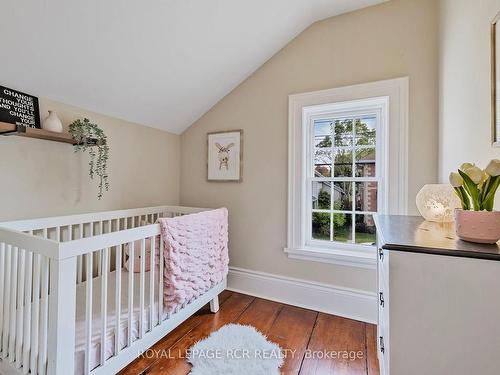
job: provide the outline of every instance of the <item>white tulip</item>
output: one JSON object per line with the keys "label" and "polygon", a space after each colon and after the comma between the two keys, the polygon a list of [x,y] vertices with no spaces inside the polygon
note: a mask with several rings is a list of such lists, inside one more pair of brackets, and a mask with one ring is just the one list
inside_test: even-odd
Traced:
{"label": "white tulip", "polygon": [[471,163],[463,163],[460,167],[459,169],[464,172],[468,169],[475,167],[475,164]]}
{"label": "white tulip", "polygon": [[489,177],[489,176],[484,169],[482,172],[483,176],[482,177],[481,184],[485,182]]}
{"label": "white tulip", "polygon": [[493,177],[498,176],[500,175],[500,160],[498,159],[494,159],[492,160],[491,160],[487,167],[486,166],[485,172],[489,175]]}
{"label": "white tulip", "polygon": [[462,171],[466,174],[467,174],[474,183],[477,184],[481,183],[483,180],[483,170],[476,166],[472,166]]}
{"label": "white tulip", "polygon": [[449,181],[452,186],[452,187],[457,188],[463,185],[464,181],[460,174],[455,172],[451,172],[449,176]]}

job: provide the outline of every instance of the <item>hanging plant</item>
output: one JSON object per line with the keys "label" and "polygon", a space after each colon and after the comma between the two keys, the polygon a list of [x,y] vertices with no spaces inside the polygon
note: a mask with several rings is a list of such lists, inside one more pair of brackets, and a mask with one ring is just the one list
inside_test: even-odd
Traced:
{"label": "hanging plant", "polygon": [[92,180],[96,175],[99,181],[98,188],[98,200],[102,198],[104,190],[109,191],[109,186],[107,170],[107,163],[109,159],[109,153],[110,149],[107,143],[107,138],[102,129],[97,124],[90,122],[86,117],[82,120],[78,119],[69,125],[69,132],[77,142],[75,146],[75,152],[81,151],[84,152],[88,151],[90,157],[89,166],[89,175]]}

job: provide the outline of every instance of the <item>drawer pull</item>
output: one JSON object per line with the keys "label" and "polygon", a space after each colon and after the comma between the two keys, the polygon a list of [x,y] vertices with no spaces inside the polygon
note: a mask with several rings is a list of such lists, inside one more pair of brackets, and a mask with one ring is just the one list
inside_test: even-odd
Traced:
{"label": "drawer pull", "polygon": [[379,344],[381,353],[384,353],[385,352],[384,341],[383,337],[381,335],[379,338]]}
{"label": "drawer pull", "polygon": [[379,292],[379,296],[380,304],[381,307],[384,307],[385,303],[383,292]]}
{"label": "drawer pull", "polygon": [[383,249],[381,248],[378,249],[379,254],[379,258],[382,262],[384,257]]}

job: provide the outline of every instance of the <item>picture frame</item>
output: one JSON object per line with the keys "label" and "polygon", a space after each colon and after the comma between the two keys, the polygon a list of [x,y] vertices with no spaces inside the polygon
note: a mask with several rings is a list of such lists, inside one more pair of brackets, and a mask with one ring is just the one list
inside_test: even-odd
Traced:
{"label": "picture frame", "polygon": [[243,170],[243,129],[220,131],[207,133],[207,181],[216,182],[242,182]]}
{"label": "picture frame", "polygon": [[500,147],[500,55],[497,59],[497,53],[500,53],[500,27],[496,27],[500,18],[500,12],[498,12],[491,24],[491,74],[492,78],[491,83],[491,94],[492,122],[491,126],[492,142],[492,147]]}
{"label": "picture frame", "polygon": [[41,129],[41,122],[40,117],[39,102],[38,98],[32,95],[13,89],[0,85],[0,125],[14,125],[18,127]]}

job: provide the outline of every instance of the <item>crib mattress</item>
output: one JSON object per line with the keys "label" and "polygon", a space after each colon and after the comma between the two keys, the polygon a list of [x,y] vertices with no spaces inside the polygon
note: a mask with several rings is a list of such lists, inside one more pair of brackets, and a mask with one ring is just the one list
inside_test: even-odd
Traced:
{"label": "crib mattress", "polygon": [[[76,298],[76,331],[75,354],[75,375],[83,375],[85,368],[85,320],[86,282],[77,285]],[[102,330],[101,315],[101,291],[102,277],[95,277],[93,281],[93,298],[92,337],[90,351],[90,368],[94,369],[101,364],[101,334]],[[115,307],[116,271],[108,273],[106,340],[106,350],[105,354],[106,360],[115,354],[116,311]],[[128,343],[128,283],[129,274],[126,269],[122,269],[121,278],[121,309],[119,330],[120,336],[119,349],[126,347]],[[133,305],[132,334],[132,341],[138,340],[139,335],[140,297],[140,273],[134,273]],[[143,332],[147,332],[150,328],[150,272],[145,272],[145,280],[143,328]],[[158,272],[155,272],[153,327],[158,323]],[[161,314],[163,320],[165,314]]]}

